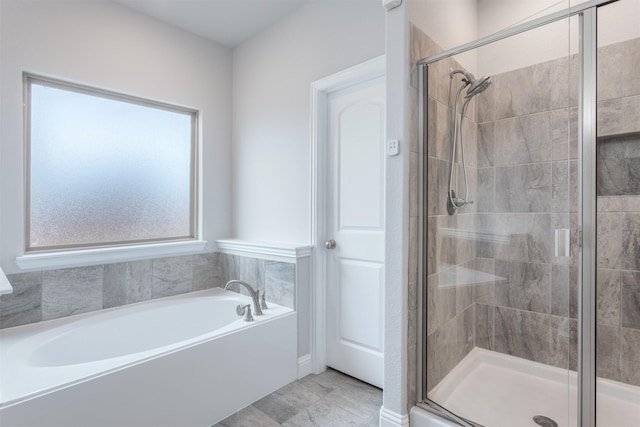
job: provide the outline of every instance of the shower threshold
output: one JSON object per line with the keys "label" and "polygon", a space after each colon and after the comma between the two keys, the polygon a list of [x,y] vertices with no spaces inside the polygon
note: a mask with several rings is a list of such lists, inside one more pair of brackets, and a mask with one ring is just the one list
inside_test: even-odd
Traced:
{"label": "shower threshold", "polygon": [[[454,413],[485,426],[496,427],[538,427],[533,418],[542,416],[557,422],[557,426],[577,427],[577,376],[575,372],[479,348],[475,348],[428,394],[429,398]],[[608,427],[636,427],[640,425],[640,387],[598,378],[597,383],[597,421],[599,426]]]}

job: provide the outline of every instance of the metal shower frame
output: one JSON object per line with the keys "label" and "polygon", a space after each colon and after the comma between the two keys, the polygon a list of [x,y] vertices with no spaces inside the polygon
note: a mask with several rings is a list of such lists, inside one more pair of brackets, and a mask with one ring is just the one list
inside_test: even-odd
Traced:
{"label": "metal shower frame", "polygon": [[[578,426],[596,426],[596,259],[597,247],[596,242],[596,119],[597,95],[596,87],[597,73],[597,8],[619,0],[591,0],[584,3],[503,30],[493,34],[425,58],[418,61],[419,102],[418,106],[420,151],[419,162],[419,205],[420,209],[419,234],[419,260],[423,260],[426,253],[427,232],[425,196],[426,138],[427,107],[425,96],[428,64],[558,21],[578,15],[580,20],[579,37],[580,41],[579,52],[580,63],[578,140],[579,150],[578,160],[579,164],[578,192],[579,202],[578,225],[578,245],[580,249],[578,257],[579,319],[578,350]],[[418,262],[419,284],[418,292],[420,304],[418,315],[418,406],[463,426],[473,427],[478,425],[456,415],[427,398],[424,390],[426,376],[422,362],[426,356],[426,341],[423,337],[424,320],[426,316],[426,277],[423,262]]]}

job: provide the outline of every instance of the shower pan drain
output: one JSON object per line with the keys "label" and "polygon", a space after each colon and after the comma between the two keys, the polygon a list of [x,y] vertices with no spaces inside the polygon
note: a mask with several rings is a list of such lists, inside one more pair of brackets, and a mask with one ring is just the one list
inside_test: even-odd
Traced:
{"label": "shower pan drain", "polygon": [[539,415],[533,417],[533,421],[537,424],[543,427],[558,427],[558,424],[552,419],[545,416]]}

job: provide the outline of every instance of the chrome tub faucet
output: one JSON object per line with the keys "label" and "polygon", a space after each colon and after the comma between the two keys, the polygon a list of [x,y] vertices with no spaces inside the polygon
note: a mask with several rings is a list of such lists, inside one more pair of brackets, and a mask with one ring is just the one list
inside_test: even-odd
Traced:
{"label": "chrome tub faucet", "polygon": [[259,316],[263,315],[263,314],[259,300],[258,293],[247,283],[243,281],[239,280],[231,280],[225,284],[224,290],[228,290],[232,285],[236,284],[241,285],[245,287],[249,293],[253,301],[254,313],[255,316]]}

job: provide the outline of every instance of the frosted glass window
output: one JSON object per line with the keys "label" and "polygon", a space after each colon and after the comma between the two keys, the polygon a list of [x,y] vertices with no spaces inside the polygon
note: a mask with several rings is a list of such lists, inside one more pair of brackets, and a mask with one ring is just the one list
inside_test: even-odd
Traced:
{"label": "frosted glass window", "polygon": [[166,105],[40,79],[27,76],[28,138],[27,250],[111,245],[125,243],[189,239],[194,238],[195,146],[196,112]]}

